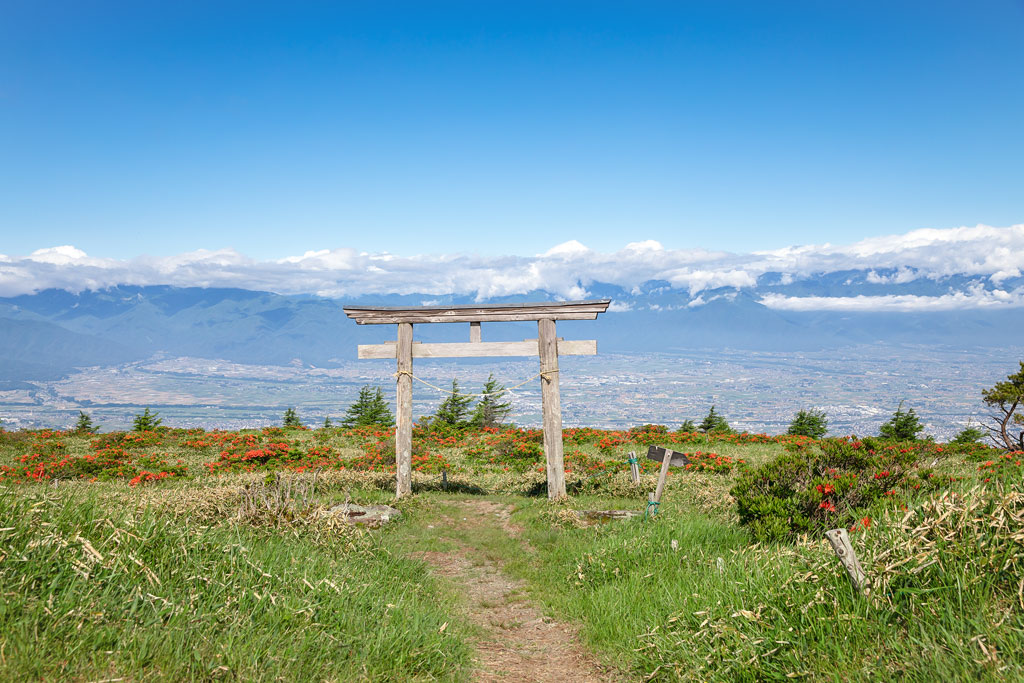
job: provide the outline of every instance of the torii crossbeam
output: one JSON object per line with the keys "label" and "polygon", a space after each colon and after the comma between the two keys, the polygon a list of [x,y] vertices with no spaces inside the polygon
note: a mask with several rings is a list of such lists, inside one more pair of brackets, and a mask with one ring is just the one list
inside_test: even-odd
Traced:
{"label": "torii crossbeam", "polygon": [[[398,324],[397,342],[358,346],[358,359],[397,358],[396,497],[411,494],[412,409],[412,358],[512,356],[539,356],[542,393],[544,448],[546,458],[548,495],[552,499],[564,496],[565,491],[558,355],[597,355],[596,340],[569,341],[557,339],[555,321],[560,320],[592,320],[608,308],[611,300],[590,300],[586,301],[528,303],[517,304],[404,307],[379,307],[349,306],[344,308],[346,315],[360,324]],[[461,323],[470,322],[470,341],[466,343],[414,343],[412,339],[414,323]],[[481,322],[538,321],[538,338],[516,342],[482,342]]]}

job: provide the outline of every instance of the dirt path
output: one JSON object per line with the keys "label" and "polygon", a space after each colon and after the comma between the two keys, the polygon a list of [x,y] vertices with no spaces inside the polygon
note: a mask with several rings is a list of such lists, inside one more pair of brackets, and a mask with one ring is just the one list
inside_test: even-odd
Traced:
{"label": "dirt path", "polygon": [[[436,573],[451,580],[466,596],[465,604],[468,618],[482,629],[482,635],[474,644],[478,655],[474,680],[489,683],[495,681],[577,682],[617,681],[618,677],[601,665],[582,645],[572,627],[544,616],[525,596],[524,584],[508,577],[495,564],[468,557],[469,547],[446,552],[426,552],[417,554],[434,567]],[[483,526],[498,526],[510,536],[517,538],[522,530],[511,523],[509,506],[486,501],[464,501],[465,514],[444,518],[444,523],[466,531]],[[533,550],[524,544],[524,553]]]}

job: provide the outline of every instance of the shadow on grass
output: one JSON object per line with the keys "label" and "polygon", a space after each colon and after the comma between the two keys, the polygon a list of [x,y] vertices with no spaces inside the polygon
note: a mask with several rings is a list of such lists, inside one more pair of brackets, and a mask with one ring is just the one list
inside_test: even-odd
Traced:
{"label": "shadow on grass", "polygon": [[448,493],[459,493],[473,495],[486,495],[491,492],[477,485],[468,482],[456,480],[443,480],[439,478],[426,482],[413,482],[412,487],[413,493],[433,491],[438,491]]}

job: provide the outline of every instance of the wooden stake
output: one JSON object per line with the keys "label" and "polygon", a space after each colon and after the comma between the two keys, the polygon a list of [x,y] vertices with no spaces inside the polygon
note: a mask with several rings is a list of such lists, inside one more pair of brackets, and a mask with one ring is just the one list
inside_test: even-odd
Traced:
{"label": "wooden stake", "polygon": [[653,498],[648,499],[660,504],[660,502],[666,483],[668,470],[671,464],[671,453],[667,452],[662,462],[657,485]]}
{"label": "wooden stake", "polygon": [[397,398],[396,457],[396,497],[400,498],[411,494],[412,409],[412,347],[413,327],[412,323],[399,323],[397,341],[397,381],[396,394]]}
{"label": "wooden stake", "polygon": [[630,472],[632,481],[635,485],[639,483],[639,470],[636,453],[630,450],[629,456]]}
{"label": "wooden stake", "polygon": [[866,575],[863,571],[852,546],[846,529],[841,528],[827,531],[825,535],[847,573],[853,587],[858,593],[867,594],[869,590],[869,584]]}
{"label": "wooden stake", "polygon": [[566,496],[564,471],[561,410],[560,403],[558,357],[556,327],[554,319],[540,319],[538,323],[538,333],[541,379],[544,444],[546,459],[548,495],[549,499],[556,499]]}

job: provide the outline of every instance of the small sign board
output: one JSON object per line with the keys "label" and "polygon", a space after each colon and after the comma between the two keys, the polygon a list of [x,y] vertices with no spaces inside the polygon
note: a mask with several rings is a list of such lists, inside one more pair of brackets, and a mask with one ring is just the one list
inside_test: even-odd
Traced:
{"label": "small sign board", "polygon": [[685,454],[661,447],[650,445],[647,455],[648,459],[659,462],[664,462],[667,456],[670,459],[669,464],[672,466],[681,467],[691,463]]}

